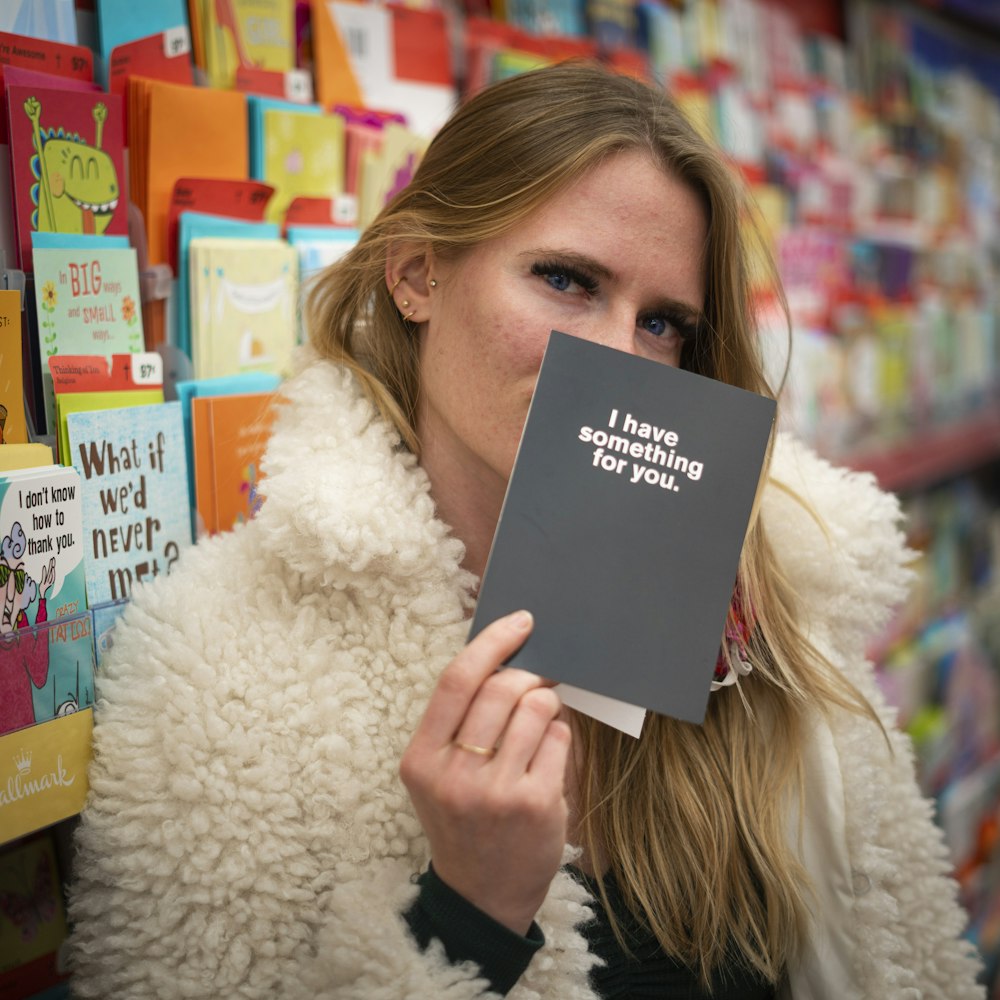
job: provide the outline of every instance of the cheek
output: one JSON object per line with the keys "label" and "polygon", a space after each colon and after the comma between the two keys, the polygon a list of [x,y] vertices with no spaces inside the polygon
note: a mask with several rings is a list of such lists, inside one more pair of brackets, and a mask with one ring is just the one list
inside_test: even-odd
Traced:
{"label": "cheek", "polygon": [[492,336],[495,343],[495,353],[511,375],[522,377],[534,377],[542,362],[552,323],[524,309],[520,313],[509,311],[494,326]]}
{"label": "cheek", "polygon": [[433,324],[427,344],[429,356],[447,377],[451,391],[465,397],[472,395],[480,412],[490,412],[499,417],[499,411],[507,411],[509,420],[511,407],[520,407],[530,395],[552,326],[551,317],[544,315],[516,284],[502,279],[490,286],[471,269],[463,272],[451,285]]}

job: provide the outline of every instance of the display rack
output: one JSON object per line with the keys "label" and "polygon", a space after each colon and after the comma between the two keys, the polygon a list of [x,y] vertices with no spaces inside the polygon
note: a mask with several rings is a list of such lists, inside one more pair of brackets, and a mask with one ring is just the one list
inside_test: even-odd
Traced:
{"label": "display rack", "polygon": [[926,488],[1000,460],[1000,403],[993,403],[964,419],[950,424],[931,428],[908,439],[891,445],[858,450],[839,457],[842,463],[857,470],[872,472],[883,488],[895,492],[911,492]]}

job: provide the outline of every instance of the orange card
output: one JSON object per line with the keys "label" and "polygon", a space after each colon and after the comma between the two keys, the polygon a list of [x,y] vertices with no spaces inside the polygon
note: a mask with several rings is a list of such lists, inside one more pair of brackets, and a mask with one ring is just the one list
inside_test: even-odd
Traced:
{"label": "orange card", "polygon": [[257,489],[261,478],[260,463],[268,442],[276,413],[275,393],[248,393],[235,395],[194,397],[191,401],[196,511],[198,515],[198,536],[225,531],[252,518],[264,502]]}
{"label": "orange card", "polygon": [[310,0],[311,21],[313,36],[314,67],[316,80],[316,101],[326,106],[338,103],[359,106],[364,105],[364,99],[358,82],[353,72],[346,47],[339,31],[323,0]]}
{"label": "orange card", "polygon": [[147,81],[149,93],[148,141],[146,151],[146,220],[150,263],[156,264],[168,262],[167,227],[170,200],[176,181],[183,177],[245,179],[248,175],[248,146],[246,97],[240,92],[200,87],[190,87],[158,81]]}

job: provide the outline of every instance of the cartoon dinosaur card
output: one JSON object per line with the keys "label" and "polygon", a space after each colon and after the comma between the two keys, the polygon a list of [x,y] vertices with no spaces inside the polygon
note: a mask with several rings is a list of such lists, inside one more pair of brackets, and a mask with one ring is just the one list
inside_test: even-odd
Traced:
{"label": "cartoon dinosaur card", "polygon": [[97,235],[108,234],[127,235],[127,204],[123,150],[123,105],[120,97],[102,92],[82,92],[15,85],[10,80],[6,92],[14,213],[15,241],[19,256],[17,266],[26,271],[32,271],[31,236],[32,231]]}

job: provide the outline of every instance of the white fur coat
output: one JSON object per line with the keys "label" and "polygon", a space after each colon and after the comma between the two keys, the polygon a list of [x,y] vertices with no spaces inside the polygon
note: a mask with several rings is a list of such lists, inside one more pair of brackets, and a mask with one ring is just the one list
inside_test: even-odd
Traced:
{"label": "white fur coat", "polygon": [[[450,966],[437,944],[420,954],[400,916],[416,893],[410,877],[428,862],[426,841],[397,774],[398,761],[440,671],[465,641],[472,580],[460,567],[462,546],[435,517],[426,477],[343,371],[319,361],[298,376],[268,453],[265,507],[254,522],[190,548],[171,574],[134,594],[99,680],[90,796],[80,827],[71,897],[73,989],[78,997],[346,1000],[462,1000],[490,996],[473,966]],[[893,734],[894,757],[871,724],[847,715],[832,729],[818,726],[809,799],[803,858],[819,881],[816,946],[791,979],[795,1000],[857,996],[872,1000],[979,997],[972,950],[958,940],[963,924],[942,843],[914,783],[911,752],[904,737]],[[764,505],[770,536],[810,613],[812,637],[890,720],[864,655],[865,642],[903,593],[906,575],[896,502],[865,476],[843,473],[783,439],[777,447],[773,474],[808,498],[828,523],[827,535],[783,492],[769,487]],[[576,926],[588,915],[585,890],[560,872],[538,917],[547,941],[509,997],[594,1000],[586,979],[592,959]]]}

